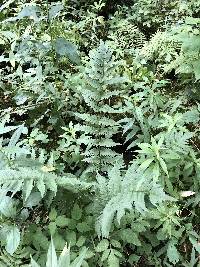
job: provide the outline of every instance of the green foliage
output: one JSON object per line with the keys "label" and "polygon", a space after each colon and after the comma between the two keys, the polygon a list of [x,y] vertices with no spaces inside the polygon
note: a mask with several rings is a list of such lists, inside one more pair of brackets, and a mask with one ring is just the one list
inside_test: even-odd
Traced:
{"label": "green foliage", "polygon": [[[86,253],[86,250],[83,250],[77,258],[72,262],[71,263],[70,256],[70,248],[66,246],[64,248],[58,260],[56,254],[56,253],[53,241],[52,239],[48,250],[47,257],[46,267],[79,267],[81,266]],[[35,262],[33,258],[31,260],[31,267],[38,267],[39,265]]]}
{"label": "green foliage", "polygon": [[200,19],[196,18],[189,17],[185,20],[185,24],[179,29],[177,29],[177,33],[174,37],[177,41],[181,43],[181,50],[179,56],[172,62],[170,67],[171,67],[175,68],[177,73],[182,74],[189,74],[193,77],[194,77],[196,81],[200,79],[200,75],[199,71],[200,67],[200,59],[199,55],[200,47],[199,42],[200,44],[200,33],[199,31]]}
{"label": "green foliage", "polygon": [[199,100],[200,58],[199,20],[200,12],[200,2],[195,0],[183,1],[138,0],[130,1],[72,1],[42,1],[10,0],[0,5],[0,200],[0,267],[21,266],[73,267],[164,266],[199,266],[199,243],[200,163],[199,132],[200,110]]}
{"label": "green foliage", "polygon": [[112,170],[108,174],[108,180],[102,176],[97,176],[97,180],[98,186],[96,194],[96,198],[93,205],[94,211],[100,210],[101,214],[97,222],[97,230],[98,234],[104,237],[108,237],[112,223],[114,217],[116,213],[118,223],[120,224],[121,219],[125,214],[125,210],[131,210],[134,206],[139,212],[144,213],[148,211],[147,206],[145,199],[148,195],[149,201],[148,205],[152,204],[152,205],[156,206],[160,204],[170,198],[166,196],[159,184],[157,184],[153,181],[153,177],[146,177],[144,173],[139,171],[139,167],[134,164],[129,167],[125,174],[122,176],[120,172],[119,166],[114,166]]}
{"label": "green foliage", "polygon": [[[89,109],[88,113],[75,113],[76,116],[84,121],[83,125],[78,125],[77,128],[83,133],[78,140],[81,144],[86,144],[86,150],[84,153],[84,161],[88,162],[92,165],[92,169],[102,172],[107,170],[107,165],[113,165],[115,161],[119,159],[119,155],[112,150],[111,148],[119,144],[112,140],[112,138],[119,130],[119,124],[115,118],[125,111],[123,107],[123,98],[122,93],[124,92],[123,87],[127,79],[117,74],[117,68],[120,62],[114,61],[111,50],[102,41],[97,49],[98,50],[91,51],[89,64],[85,70],[85,83],[80,85],[79,90],[85,103]],[[117,87],[121,86],[121,92]],[[82,87],[85,90],[82,92]]]}

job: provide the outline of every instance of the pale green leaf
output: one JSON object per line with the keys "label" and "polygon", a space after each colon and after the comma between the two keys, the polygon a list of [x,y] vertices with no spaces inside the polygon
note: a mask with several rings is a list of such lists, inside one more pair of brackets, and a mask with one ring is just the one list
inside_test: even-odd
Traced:
{"label": "pale green leaf", "polygon": [[63,7],[62,3],[58,3],[55,5],[53,5],[50,7],[48,16],[50,20],[54,19],[55,17],[59,15],[60,11],[64,8]]}
{"label": "pale green leaf", "polygon": [[20,232],[18,228],[19,227],[13,226],[12,226],[7,235],[6,242],[6,249],[8,253],[12,255],[17,249],[20,243]]}
{"label": "pale green leaf", "polygon": [[58,267],[70,267],[70,247],[67,247],[67,244],[66,244],[59,258],[58,265]]}
{"label": "pale green leaf", "polygon": [[43,198],[45,193],[45,185],[43,179],[41,178],[42,179],[38,179],[37,183],[37,187],[41,194],[42,199]]}
{"label": "pale green leaf", "polygon": [[57,257],[53,241],[52,239],[48,250],[47,256],[47,260],[46,267],[57,267]]}
{"label": "pale green leaf", "polygon": [[31,256],[31,267],[40,267],[35,261]]}
{"label": "pale green leaf", "polygon": [[111,252],[109,256],[108,257],[108,266],[111,267],[119,267],[119,261],[118,257],[116,257],[112,249]]}
{"label": "pale green leaf", "polygon": [[179,254],[175,245],[173,242],[170,242],[167,249],[167,256],[170,262],[174,264],[177,264],[175,263],[179,262],[180,258],[179,259]]}
{"label": "pale green leaf", "polygon": [[148,168],[150,164],[154,161],[154,158],[151,158],[146,160],[140,165],[140,167],[143,171],[144,170]]}
{"label": "pale green leaf", "polygon": [[105,251],[108,247],[109,245],[109,241],[106,239],[104,239],[100,241],[95,249],[97,252],[101,252]]}
{"label": "pale green leaf", "polygon": [[85,248],[84,248],[78,257],[72,262],[70,267],[81,267],[82,264],[84,259],[86,256],[87,249]]}

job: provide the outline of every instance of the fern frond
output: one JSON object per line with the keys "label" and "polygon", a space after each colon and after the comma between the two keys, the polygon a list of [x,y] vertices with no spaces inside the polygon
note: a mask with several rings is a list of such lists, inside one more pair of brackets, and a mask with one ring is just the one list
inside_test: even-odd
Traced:
{"label": "fern frond", "polygon": [[97,176],[97,184],[96,195],[95,200],[93,206],[94,210],[101,213],[97,221],[96,226],[97,234],[108,238],[112,222],[116,214],[117,219],[119,223],[126,211],[134,208],[143,214],[148,211],[146,198],[148,197],[150,203],[154,206],[161,204],[162,202],[171,198],[166,195],[160,185],[154,182],[150,177],[146,175],[138,169],[138,166],[134,164],[125,172],[120,171],[120,167],[117,163],[108,173],[108,179],[100,175]]}
{"label": "fern frond", "polygon": [[100,126],[109,126],[114,125],[117,123],[112,119],[110,119],[103,116],[98,115],[86,114],[75,113],[76,116],[88,123],[95,125],[97,125],[97,121]]}
{"label": "fern frond", "polygon": [[23,167],[19,167],[18,169],[8,169],[0,170],[0,183],[7,191],[11,191],[14,195],[17,192],[22,190],[24,197],[25,201],[29,196],[34,187],[35,187],[40,191],[42,198],[44,195],[48,188],[49,189],[55,193],[57,192],[57,182],[56,184],[57,177],[55,174],[38,170],[38,169],[27,168]]}
{"label": "fern frond", "polygon": [[[120,64],[120,61],[115,61],[111,51],[107,45],[101,42],[97,49],[90,52],[90,61],[85,69],[84,84],[83,86],[79,87],[80,93],[88,107],[90,111],[87,113],[80,113],[76,112],[74,115],[83,121],[83,125],[78,124],[76,129],[79,129],[82,134],[78,140],[78,143],[83,143],[86,147],[84,154],[85,158],[84,161],[90,163],[90,169],[99,170],[106,169],[106,165],[112,165],[117,161],[116,153],[112,153],[112,148],[119,144],[112,140],[113,136],[118,132],[120,126],[115,118],[117,114],[123,114],[126,110],[123,106],[123,89],[119,91],[119,86],[124,84],[128,79],[125,77],[121,77],[117,72],[117,68]],[[109,156],[105,155],[105,149],[110,147]]]}
{"label": "fern frond", "polygon": [[4,249],[0,249],[0,266],[3,267],[27,267],[31,266],[27,263],[24,262],[29,262],[30,251],[24,248],[23,249],[19,249],[12,255],[11,255]]}
{"label": "fern frond", "polygon": [[124,19],[120,18],[120,20],[118,20],[116,24],[110,26],[111,30],[109,34],[109,38],[116,42],[117,42],[118,47],[119,47],[123,50],[128,51],[128,49],[135,48],[141,48],[144,44],[146,42],[146,38],[144,34],[139,30],[137,26],[135,26],[132,22],[127,19]]}
{"label": "fern frond", "polygon": [[21,167],[16,170],[14,169],[10,169],[0,170],[0,184],[6,192],[10,191],[14,194],[19,191],[22,191],[24,196],[24,201],[28,198],[34,188],[40,191],[42,198],[48,189],[52,191],[56,194],[58,185],[60,186],[74,192],[78,192],[80,190],[85,190],[91,187],[93,184],[80,181],[74,176],[71,174],[67,174],[64,176],[57,176],[56,174],[49,172],[45,172],[41,170]]}

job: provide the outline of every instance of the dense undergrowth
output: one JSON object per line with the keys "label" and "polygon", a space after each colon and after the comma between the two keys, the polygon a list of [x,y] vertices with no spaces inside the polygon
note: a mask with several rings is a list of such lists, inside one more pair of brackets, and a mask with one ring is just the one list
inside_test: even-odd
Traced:
{"label": "dense undergrowth", "polygon": [[102,0],[98,2],[69,0],[58,1],[38,0],[9,0],[2,3],[0,9],[0,135],[0,267],[30,267],[92,267],[96,266],[111,267],[183,266],[188,267],[200,266],[199,256],[200,252],[200,208],[200,142],[199,138],[200,104],[200,0],[132,0],[126,1]]}

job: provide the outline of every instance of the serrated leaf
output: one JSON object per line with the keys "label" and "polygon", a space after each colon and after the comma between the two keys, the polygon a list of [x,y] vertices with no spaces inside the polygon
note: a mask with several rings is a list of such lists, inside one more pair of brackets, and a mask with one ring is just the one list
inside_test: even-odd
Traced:
{"label": "serrated leaf", "polygon": [[86,237],[82,236],[80,236],[77,241],[76,244],[76,246],[81,247],[83,246],[86,240]]}
{"label": "serrated leaf", "polygon": [[79,206],[78,204],[75,204],[73,207],[71,214],[72,218],[75,220],[80,220],[82,215],[82,210]]}
{"label": "serrated leaf", "polygon": [[16,214],[16,208],[14,207],[14,203],[13,199],[8,196],[1,196],[0,205],[0,214],[1,212],[4,216],[9,217],[14,217]]}
{"label": "serrated leaf", "polygon": [[101,252],[105,251],[108,247],[109,245],[109,241],[106,239],[100,241],[95,249],[97,252]]}
{"label": "serrated leaf", "polygon": [[8,146],[10,147],[14,147],[16,145],[20,138],[21,134],[27,134],[27,130],[28,131],[26,127],[23,126],[25,125],[20,125],[15,131],[10,139]]}
{"label": "serrated leaf", "polygon": [[55,221],[57,226],[62,227],[66,227],[69,223],[69,219],[67,218],[63,215],[62,216],[58,216]]}
{"label": "serrated leaf", "polygon": [[110,251],[110,249],[108,249],[104,251],[101,257],[101,261],[103,262],[104,261],[108,258]]}
{"label": "serrated leaf", "polygon": [[23,189],[24,195],[24,200],[26,201],[30,195],[33,188],[33,179],[29,179],[31,180],[26,180],[24,183]]}
{"label": "serrated leaf", "polygon": [[20,232],[18,228],[19,227],[13,226],[12,226],[7,235],[6,240],[6,251],[10,254],[12,255],[17,249],[20,243]]}
{"label": "serrated leaf", "polygon": [[57,216],[57,212],[55,208],[51,209],[51,210],[49,214],[49,218],[52,222],[53,221],[55,220]]}
{"label": "serrated leaf", "polygon": [[55,179],[51,178],[49,180],[48,178],[48,183],[46,183],[46,186],[52,191],[56,194],[57,190],[57,185]]}
{"label": "serrated leaf", "polygon": [[52,236],[55,234],[57,227],[55,222],[50,222],[48,226],[50,233]]}
{"label": "serrated leaf", "polygon": [[163,159],[161,158],[159,158],[159,162],[163,170],[167,175],[168,176],[169,176],[167,166]]}
{"label": "serrated leaf", "polygon": [[170,242],[167,249],[167,256],[170,262],[174,264],[176,264],[179,260],[179,254],[175,245],[173,242]]}
{"label": "serrated leaf", "polygon": [[45,193],[45,186],[44,182],[42,178],[41,178],[39,179],[38,179],[37,183],[37,187],[41,194],[42,199],[43,198]]}
{"label": "serrated leaf", "polygon": [[191,191],[181,191],[180,194],[181,197],[187,197],[191,196],[195,194],[195,192]]}
{"label": "serrated leaf", "polygon": [[67,232],[67,234],[66,239],[68,243],[70,243],[71,248],[72,247],[75,246],[76,242],[76,232],[72,231],[71,232]]}
{"label": "serrated leaf", "polygon": [[87,232],[91,230],[90,226],[85,222],[81,222],[83,223],[78,223],[76,227],[78,231],[82,233]]}
{"label": "serrated leaf", "polygon": [[117,248],[121,248],[121,245],[119,241],[115,240],[111,240],[111,244],[112,246]]}
{"label": "serrated leaf", "polygon": [[111,267],[118,267],[119,265],[119,261],[118,257],[116,257],[112,249],[111,252],[109,256],[108,257],[108,266]]}

